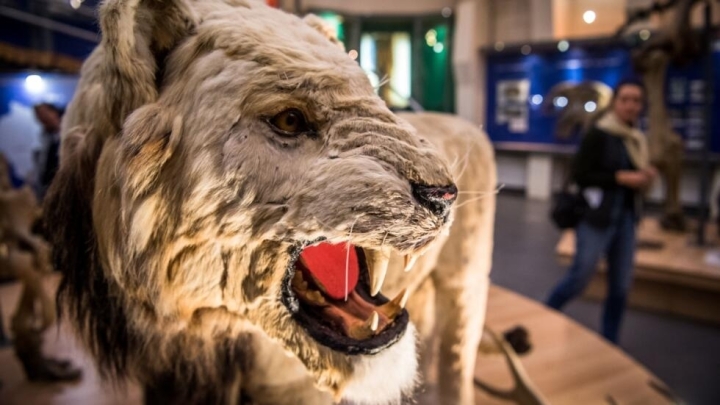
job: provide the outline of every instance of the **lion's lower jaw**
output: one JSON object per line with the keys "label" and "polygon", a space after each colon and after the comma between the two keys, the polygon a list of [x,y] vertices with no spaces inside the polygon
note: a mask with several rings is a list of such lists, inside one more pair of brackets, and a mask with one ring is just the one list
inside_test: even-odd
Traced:
{"label": "lion's lower jaw", "polygon": [[410,322],[402,339],[381,353],[374,355],[363,355],[355,362],[352,379],[348,382],[342,398],[356,405],[391,405],[400,404],[403,397],[411,395],[417,383],[418,361],[416,351],[416,330]]}

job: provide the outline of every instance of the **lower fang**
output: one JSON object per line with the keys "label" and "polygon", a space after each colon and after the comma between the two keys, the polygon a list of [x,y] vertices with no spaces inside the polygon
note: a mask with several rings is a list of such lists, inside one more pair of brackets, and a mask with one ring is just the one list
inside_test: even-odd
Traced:
{"label": "lower fang", "polygon": [[404,309],[406,307],[408,299],[409,299],[409,291],[405,288],[396,298],[392,300],[392,302],[397,304],[400,308]]}
{"label": "lower fang", "polygon": [[379,324],[380,320],[379,314],[374,310],[373,313],[363,324],[359,322],[348,328],[346,332],[348,336],[354,339],[359,340],[363,340],[368,339],[374,336],[377,332],[379,328]]}
{"label": "lower fang", "polygon": [[392,300],[389,302],[379,307],[380,312],[390,320],[394,320],[402,311],[405,307],[409,298],[409,294],[407,289],[405,289]]}
{"label": "lower fang", "polygon": [[316,291],[310,291],[307,295],[307,297],[311,303],[318,305],[323,305],[327,304],[325,299],[320,292]]}
{"label": "lower fang", "polygon": [[379,326],[379,316],[377,312],[373,312],[373,313],[370,320],[371,320],[370,327],[371,331],[376,332]]}

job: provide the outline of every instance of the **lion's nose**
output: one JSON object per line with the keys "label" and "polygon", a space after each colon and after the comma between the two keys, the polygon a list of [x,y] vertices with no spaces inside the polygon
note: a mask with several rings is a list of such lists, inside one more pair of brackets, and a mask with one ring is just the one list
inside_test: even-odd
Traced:
{"label": "lion's nose", "polygon": [[452,184],[448,186],[429,186],[411,183],[413,196],[423,206],[439,217],[443,217],[447,215],[452,205],[457,198],[458,191],[456,186]]}

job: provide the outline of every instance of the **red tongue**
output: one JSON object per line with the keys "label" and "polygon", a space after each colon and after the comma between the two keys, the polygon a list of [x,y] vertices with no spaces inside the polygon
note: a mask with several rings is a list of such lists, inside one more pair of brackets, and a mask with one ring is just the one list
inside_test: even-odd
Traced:
{"label": "red tongue", "polygon": [[359,274],[358,259],[354,248],[350,247],[348,256],[348,244],[345,243],[337,245],[327,243],[323,243],[318,245],[306,248],[301,254],[301,257],[314,279],[329,297],[337,300],[344,299],[347,291],[348,294],[355,289],[358,281]]}

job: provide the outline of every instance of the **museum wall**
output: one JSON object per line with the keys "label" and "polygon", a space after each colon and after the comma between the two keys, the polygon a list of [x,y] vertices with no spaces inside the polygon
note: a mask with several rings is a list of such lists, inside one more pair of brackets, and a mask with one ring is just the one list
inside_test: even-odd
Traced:
{"label": "museum wall", "polygon": [[508,0],[500,2],[496,1],[485,1],[481,0],[477,3],[488,4],[484,14],[491,16],[487,21],[487,28],[490,32],[488,36],[489,43],[501,42],[506,43],[519,43],[529,41],[539,41],[553,39],[553,17],[552,13],[553,7],[553,0]]}
{"label": "museum wall", "polygon": [[[590,0],[553,0],[554,39],[565,39],[602,36],[611,35],[626,21],[626,14],[627,0],[605,0],[601,2]],[[583,14],[590,9],[596,13],[596,20],[591,24],[587,24],[583,19]]]}

